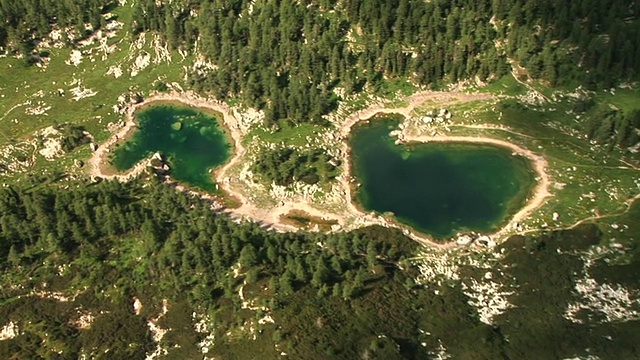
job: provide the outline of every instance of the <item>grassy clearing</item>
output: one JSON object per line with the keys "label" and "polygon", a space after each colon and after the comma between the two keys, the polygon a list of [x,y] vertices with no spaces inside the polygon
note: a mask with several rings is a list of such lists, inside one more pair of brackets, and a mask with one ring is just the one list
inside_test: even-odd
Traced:
{"label": "grassy clearing", "polygon": [[248,145],[254,141],[254,137],[258,136],[258,139],[266,143],[275,144],[281,144],[285,146],[291,146],[300,147],[308,144],[310,140],[316,137],[325,130],[322,126],[311,124],[302,124],[296,127],[284,127],[276,131],[271,131],[258,126],[250,132],[244,139],[246,145]]}
{"label": "grassy clearing", "polygon": [[603,91],[596,94],[596,99],[603,103],[607,103],[612,105],[624,111],[634,110],[640,108],[640,88],[636,87],[631,89],[615,89],[615,91]]}
{"label": "grassy clearing", "polygon": [[391,79],[386,79],[379,88],[377,92],[379,96],[388,99],[394,99],[406,97],[411,95],[417,90],[415,86],[406,78],[395,78]]}
{"label": "grassy clearing", "polygon": [[492,82],[486,86],[478,89],[479,91],[493,93],[493,94],[508,95],[513,96],[522,94],[527,91],[526,87],[519,82],[510,74]]}

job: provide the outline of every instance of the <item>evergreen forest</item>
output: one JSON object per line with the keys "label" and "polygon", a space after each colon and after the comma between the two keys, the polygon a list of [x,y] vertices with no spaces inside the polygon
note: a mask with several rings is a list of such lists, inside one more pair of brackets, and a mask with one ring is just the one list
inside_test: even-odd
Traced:
{"label": "evergreen forest", "polygon": [[[461,282],[452,279],[426,284],[418,283],[419,269],[411,260],[419,246],[396,230],[374,227],[347,233],[330,234],[269,232],[250,222],[236,223],[211,211],[206,201],[170,190],[165,183],[133,183],[104,182],[90,186],[80,183],[68,190],[55,185],[4,188],[0,193],[0,280],[0,319],[18,324],[21,335],[0,342],[2,358],[74,358],[142,359],[156,348],[146,321],[168,330],[160,340],[168,358],[202,358],[200,345],[211,333],[216,342],[208,345],[207,356],[230,358],[279,358],[282,351],[294,358],[315,359],[337,358],[408,359],[434,358],[442,344],[455,359],[545,359],[594,354],[610,358],[633,358],[640,353],[638,333],[632,330],[637,321],[583,324],[566,320],[565,307],[573,301],[572,289],[586,270],[580,253],[603,240],[601,231],[593,224],[566,231],[551,232],[535,237],[512,237],[496,251],[509,254],[488,270],[520,290],[512,307],[491,327],[479,321]],[[601,259],[591,264],[590,274],[600,281],[616,281],[636,289],[635,273],[639,263],[636,256],[626,264],[608,264]],[[467,282],[482,277],[472,265],[460,269]],[[80,325],[82,313],[93,318],[89,327]],[[208,324],[204,332],[193,329],[204,318]],[[134,298],[142,302],[140,313],[134,314]],[[636,205],[628,217],[638,216],[640,208]],[[259,321],[267,315],[276,323]],[[616,342],[607,341],[606,336],[615,336]],[[637,225],[628,231],[640,233]]]}
{"label": "evergreen forest", "polygon": [[[188,0],[170,1],[141,0],[135,2],[129,28],[133,37],[142,32],[150,31],[163,34],[171,48],[201,54],[216,67],[216,71],[192,72],[189,81],[194,88],[211,94],[222,101],[239,97],[245,105],[266,110],[266,122],[272,125],[293,125],[305,122],[324,123],[323,116],[335,109],[341,98],[365,89],[381,87],[387,78],[405,78],[425,88],[476,78],[485,81],[499,77],[515,69],[526,69],[525,76],[546,81],[552,86],[583,85],[591,89],[606,88],[622,81],[637,80],[640,75],[640,6],[639,2],[618,0],[561,2],[548,0],[439,0],[429,1],[389,0],[303,1],[281,0],[249,1],[245,0],[205,1]],[[10,52],[21,52],[29,60],[38,41],[53,29],[71,27],[69,44],[101,27],[101,15],[119,4],[102,0],[65,1],[29,0],[1,0],[0,7],[0,47]]]}

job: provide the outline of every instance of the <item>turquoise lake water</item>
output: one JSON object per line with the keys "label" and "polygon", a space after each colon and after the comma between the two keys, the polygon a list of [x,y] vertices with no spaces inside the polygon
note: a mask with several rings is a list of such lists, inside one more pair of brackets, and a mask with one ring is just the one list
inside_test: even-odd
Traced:
{"label": "turquoise lake water", "polygon": [[380,213],[393,212],[396,220],[421,232],[429,234],[437,238],[446,238],[460,231],[474,231],[487,232],[493,230],[524,204],[535,183],[535,175],[527,158],[513,155],[510,149],[483,144],[455,143],[438,143],[395,145],[396,137],[389,137],[389,132],[397,128],[398,121],[387,117],[379,117],[367,123],[355,125],[350,141],[353,174],[361,186],[355,192],[355,201],[366,210]]}
{"label": "turquoise lake water", "polygon": [[213,178],[209,171],[225,163],[230,155],[230,140],[213,115],[189,107],[169,105],[154,105],[136,112],[135,116],[139,126],[131,138],[123,144],[115,149],[112,159],[112,163],[118,170],[123,171],[131,168],[140,161],[159,151],[165,158],[171,169],[171,176],[180,182],[211,192],[215,192],[216,188]]}

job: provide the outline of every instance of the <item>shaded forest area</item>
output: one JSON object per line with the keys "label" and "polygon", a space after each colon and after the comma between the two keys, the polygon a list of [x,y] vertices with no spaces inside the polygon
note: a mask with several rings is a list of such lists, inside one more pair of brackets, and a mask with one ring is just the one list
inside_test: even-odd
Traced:
{"label": "shaded forest area", "polygon": [[[117,5],[109,0],[68,0],[64,1],[48,0],[0,0],[0,52],[4,49],[11,51],[18,51],[26,56],[28,62],[37,41],[47,36],[55,28],[61,29],[69,27],[72,32],[62,31],[63,40],[69,45],[73,45],[73,40],[78,40],[100,28],[105,21],[101,15]],[[90,24],[90,28],[86,28],[86,24]]]}
{"label": "shaded forest area", "polygon": [[[582,312],[583,319],[595,319],[582,324],[565,319],[566,307],[576,300],[574,289],[578,280],[588,272],[600,283],[623,283],[635,292],[639,287],[635,274],[639,264],[638,247],[629,248],[630,261],[623,264],[597,260],[587,269],[581,253],[602,242],[602,232],[593,224],[566,231],[550,232],[537,237],[515,237],[498,247],[495,254],[505,252],[505,257],[488,267],[461,266],[461,280],[445,279],[420,286],[414,282],[419,272],[408,258],[414,256],[419,246],[396,230],[374,227],[348,233],[327,234],[267,232],[254,223],[236,223],[211,211],[207,203],[171,190],[163,183],[106,183],[62,189],[55,185],[0,190],[0,319],[14,323],[20,331],[17,337],[0,341],[0,358],[50,358],[75,359],[84,355],[99,358],[143,358],[157,347],[146,323],[158,316],[166,299],[169,310],[157,325],[168,330],[160,344],[169,350],[168,358],[202,358],[197,344],[206,337],[193,329],[200,316],[205,316],[216,341],[207,355],[226,358],[280,358],[282,350],[293,358],[316,359],[334,358],[419,359],[434,357],[443,345],[454,358],[471,359],[517,358],[522,359],[561,358],[592,355],[630,359],[640,354],[638,321],[600,323],[599,313]],[[510,298],[512,306],[490,326],[479,321],[461,282],[484,279],[486,271],[518,292]],[[640,228],[627,220],[638,216],[640,206],[634,206],[625,220],[629,237],[640,233]],[[82,314],[95,317],[89,327],[78,326]],[[254,325],[269,312],[276,324]],[[143,308],[137,316],[132,307],[134,297],[142,300]],[[242,303],[251,298],[258,310],[250,310]],[[255,341],[246,331],[256,325]]]}
{"label": "shaded forest area", "polygon": [[268,149],[260,152],[257,157],[251,169],[254,173],[261,175],[268,184],[273,183],[282,186],[287,186],[299,180],[311,185],[319,182],[326,183],[338,175],[338,168],[340,161],[327,154],[323,149],[319,149],[304,151],[300,151],[290,148],[284,148],[280,149]]}
{"label": "shaded forest area", "polygon": [[640,110],[636,110],[626,113],[617,109],[607,108],[609,109],[598,109],[593,113],[586,117],[586,128],[588,138],[606,147],[610,150],[617,146],[622,149],[635,146],[640,142]]}

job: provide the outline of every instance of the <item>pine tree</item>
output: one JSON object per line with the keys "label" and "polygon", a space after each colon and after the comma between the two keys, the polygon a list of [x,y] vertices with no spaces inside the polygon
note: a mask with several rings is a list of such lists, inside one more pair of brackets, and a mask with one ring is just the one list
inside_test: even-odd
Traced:
{"label": "pine tree", "polygon": [[7,258],[8,262],[14,267],[20,265],[21,261],[21,257],[16,248],[15,244],[12,244],[9,250],[9,252]]}
{"label": "pine tree", "polygon": [[326,265],[325,261],[323,257],[319,257],[316,262],[315,266],[315,270],[311,282],[312,286],[316,287],[320,287],[324,285],[328,279],[330,274],[329,270]]}
{"label": "pine tree", "polygon": [[243,268],[248,269],[254,266],[258,263],[258,256],[255,247],[251,244],[246,244],[242,249],[238,260]]}

